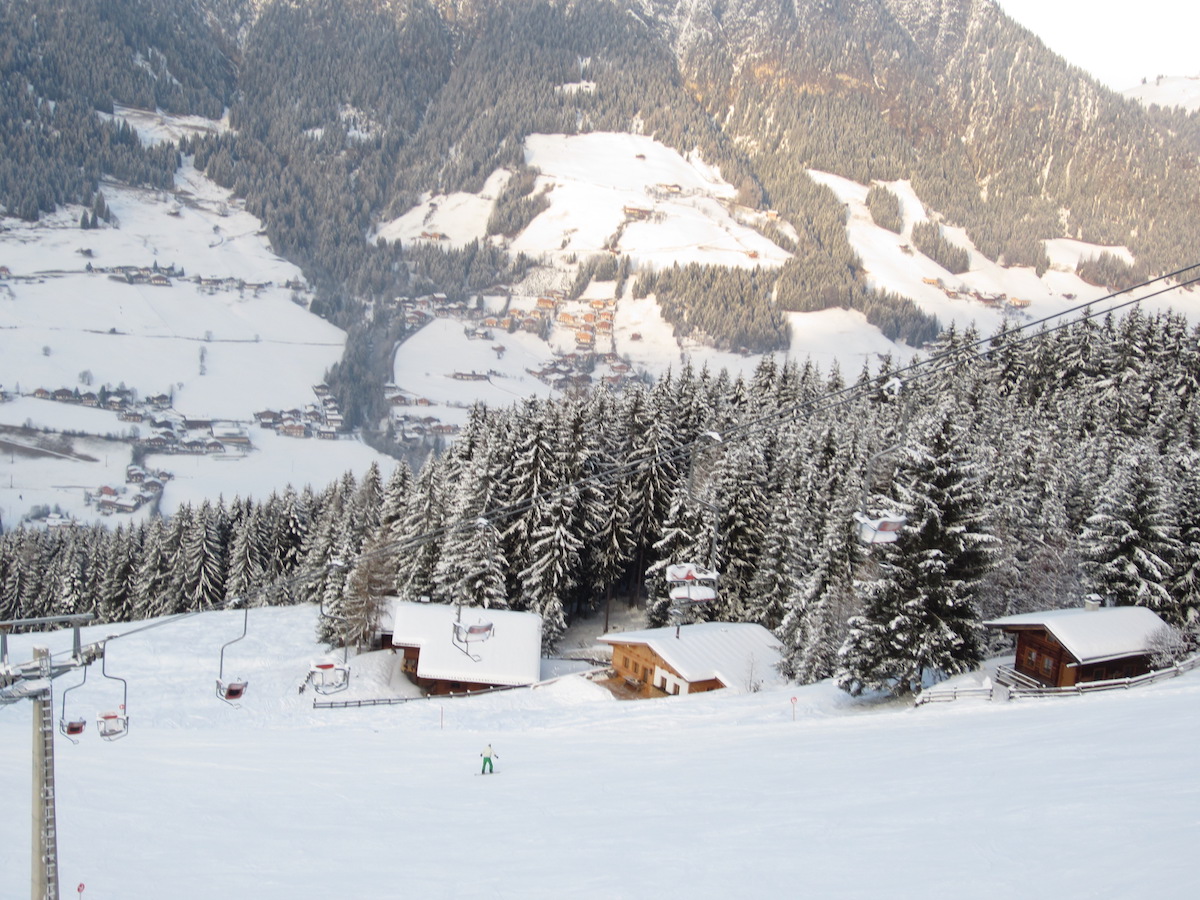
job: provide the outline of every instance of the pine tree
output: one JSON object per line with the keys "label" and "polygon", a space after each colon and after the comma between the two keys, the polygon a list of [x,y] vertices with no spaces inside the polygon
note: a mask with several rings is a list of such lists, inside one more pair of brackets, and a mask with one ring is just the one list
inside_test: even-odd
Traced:
{"label": "pine tree", "polygon": [[440,554],[441,541],[437,539],[445,523],[447,513],[445,507],[445,490],[442,479],[442,467],[436,459],[429,459],[422,468],[406,505],[404,516],[392,530],[399,551],[395,591],[405,600],[419,600],[433,595],[435,589],[434,574]]}
{"label": "pine tree", "polygon": [[862,615],[851,618],[849,633],[839,652],[838,685],[856,695],[865,690],[884,690],[900,696],[919,691],[930,677],[943,677],[971,670],[982,660],[982,630],[976,602],[976,586],[994,564],[994,540],[982,522],[981,499],[977,493],[977,468],[967,456],[964,429],[955,422],[960,412],[955,405],[945,402],[905,449],[903,464],[895,482],[900,506],[909,521],[899,541],[882,549],[878,576],[865,584]]}
{"label": "pine tree", "polygon": [[1169,622],[1180,623],[1181,611],[1169,589],[1175,575],[1174,566],[1180,551],[1175,507],[1156,454],[1151,446],[1140,444],[1118,457],[1111,475],[1100,490],[1095,511],[1086,521],[1080,540],[1085,560],[1086,587],[1115,606],[1140,605],[1156,610]]}
{"label": "pine tree", "polygon": [[568,600],[576,586],[581,562],[582,543],[570,528],[572,504],[577,500],[569,490],[564,490],[564,496],[554,498],[535,509],[529,564],[519,573],[520,590],[517,598],[520,607],[542,616],[542,644],[544,651],[549,652],[555,648],[567,625],[565,611]]}

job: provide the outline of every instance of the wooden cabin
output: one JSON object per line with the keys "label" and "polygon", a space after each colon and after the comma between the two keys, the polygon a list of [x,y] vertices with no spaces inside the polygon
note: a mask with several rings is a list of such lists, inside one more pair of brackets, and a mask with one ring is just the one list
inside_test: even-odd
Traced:
{"label": "wooden cabin", "polygon": [[1016,638],[1014,670],[1049,687],[1069,687],[1081,683],[1139,676],[1151,670],[1151,637],[1167,624],[1151,610],[1141,607],[1101,607],[1090,604],[1083,607],[1013,615],[983,623],[986,627],[998,629]]}
{"label": "wooden cabin", "polygon": [[608,634],[598,639],[611,646],[613,667],[618,677],[644,697],[658,697],[730,689],[740,693],[758,690],[764,683],[780,681],[777,667],[782,657],[778,642],[766,628],[752,623],[707,622],[687,625]]}
{"label": "wooden cabin", "polygon": [[540,680],[542,619],[534,613],[466,607],[461,609],[445,604],[403,601],[394,599],[379,624],[379,643],[382,649],[394,648],[400,657],[400,670],[416,685],[430,695],[460,693],[498,687],[528,686]]}

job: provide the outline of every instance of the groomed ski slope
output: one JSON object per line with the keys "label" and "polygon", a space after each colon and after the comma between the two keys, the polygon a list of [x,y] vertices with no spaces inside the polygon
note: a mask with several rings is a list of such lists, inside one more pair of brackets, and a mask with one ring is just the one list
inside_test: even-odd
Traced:
{"label": "groomed ski slope", "polygon": [[[921,707],[852,700],[826,683],[739,696],[728,692],[643,702],[620,702],[576,674],[534,690],[361,709],[315,710],[297,688],[315,655],[313,608],[251,609],[248,637],[226,651],[226,676],[248,677],[251,687],[240,710],[213,696],[220,646],[241,633],[241,612],[205,613],[110,642],[108,670],[129,679],[130,734],[121,741],[103,742],[91,722],[77,747],[60,736],[56,747],[62,896],[85,884],[84,898],[255,898],[690,898],[783,897],[838,898],[1193,898],[1196,876],[1191,854],[1200,805],[1193,761],[1200,738],[1200,678],[1195,673],[1139,690],[1003,704],[969,700]],[[30,703],[0,707],[0,898],[29,896]],[[120,701],[117,682],[101,680],[98,665],[82,688],[68,695],[69,713],[89,716]],[[387,682],[387,660],[378,655],[356,661],[350,697],[406,694]],[[480,750],[490,741],[498,754],[497,777],[477,777]],[[33,637],[12,637],[10,659],[26,660]],[[91,640],[141,626],[86,628]],[[54,650],[69,647],[69,635],[40,639]],[[56,701],[77,678],[56,681]]]}

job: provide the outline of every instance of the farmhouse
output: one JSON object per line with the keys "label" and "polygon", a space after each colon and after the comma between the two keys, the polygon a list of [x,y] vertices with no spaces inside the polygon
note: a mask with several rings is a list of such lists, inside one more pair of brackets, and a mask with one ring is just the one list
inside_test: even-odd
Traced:
{"label": "farmhouse", "polygon": [[527,686],[539,681],[542,622],[541,616],[531,613],[475,608],[460,609],[444,604],[411,602],[395,599],[380,622],[380,641],[383,648],[395,648],[401,655],[401,670],[418,686],[430,694],[447,694],[497,687]]}
{"label": "farmhouse", "polygon": [[772,634],[760,624],[709,622],[672,627],[608,634],[598,640],[612,646],[613,666],[618,676],[643,697],[657,697],[695,693],[727,688],[739,693],[757,690],[765,683],[779,680],[777,665],[781,660],[780,646]]}
{"label": "farmhouse", "polygon": [[1141,607],[1100,608],[1094,603],[1084,607],[1013,615],[986,622],[985,626],[998,629],[1016,637],[1014,669],[1017,673],[1049,687],[1069,687],[1080,683],[1138,676],[1151,670],[1151,636],[1166,625],[1152,610]]}

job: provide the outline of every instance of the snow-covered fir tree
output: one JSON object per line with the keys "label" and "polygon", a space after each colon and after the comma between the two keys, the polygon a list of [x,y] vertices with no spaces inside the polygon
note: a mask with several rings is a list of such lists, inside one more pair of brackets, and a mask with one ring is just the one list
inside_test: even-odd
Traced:
{"label": "snow-covered fir tree", "polygon": [[907,516],[907,524],[899,541],[880,550],[877,575],[864,581],[863,613],[850,620],[850,631],[839,652],[838,684],[853,694],[878,689],[901,695],[917,692],[930,680],[969,671],[982,660],[982,631],[975,593],[978,583],[994,564],[994,541],[983,522],[983,500],[977,493],[977,469],[966,453],[967,435],[957,423],[958,405],[945,401],[925,423],[919,424],[903,449],[903,462],[895,483],[899,509]]}
{"label": "snow-covered fir tree", "polygon": [[1138,605],[1152,608],[1172,623],[1181,623],[1181,610],[1170,590],[1180,552],[1176,509],[1157,454],[1150,445],[1142,442],[1117,458],[1111,475],[1099,491],[1095,511],[1086,521],[1080,540],[1085,562],[1085,583],[1089,590],[1111,605]]}

